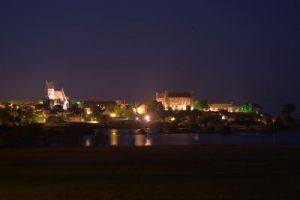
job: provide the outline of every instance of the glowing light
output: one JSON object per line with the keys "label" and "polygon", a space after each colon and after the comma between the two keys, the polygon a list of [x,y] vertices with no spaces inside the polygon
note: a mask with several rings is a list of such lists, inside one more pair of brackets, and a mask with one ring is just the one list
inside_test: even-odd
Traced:
{"label": "glowing light", "polygon": [[147,106],[142,105],[140,106],[136,109],[137,113],[141,115],[146,113],[147,112],[146,107]]}
{"label": "glowing light", "polygon": [[146,146],[152,146],[152,142],[151,138],[146,138],[145,145]]}
{"label": "glowing light", "polygon": [[91,115],[92,113],[92,112],[91,108],[85,108],[85,111],[87,115]]}
{"label": "glowing light", "polygon": [[116,113],[112,113],[111,112],[110,117],[114,118],[117,117]]}
{"label": "glowing light", "polygon": [[146,122],[150,122],[151,120],[151,119],[149,115],[145,115],[144,118],[144,119]]}
{"label": "glowing light", "polygon": [[95,124],[100,123],[98,121],[94,120],[93,121],[89,121],[88,123]]}
{"label": "glowing light", "polygon": [[90,147],[91,146],[91,142],[89,138],[85,140],[85,142],[84,146],[86,147]]}
{"label": "glowing light", "polygon": [[175,121],[176,119],[177,118],[173,117],[172,116],[171,121]]}
{"label": "glowing light", "polygon": [[240,112],[247,113],[255,112],[254,111],[254,106],[251,104],[245,104],[240,107]]}

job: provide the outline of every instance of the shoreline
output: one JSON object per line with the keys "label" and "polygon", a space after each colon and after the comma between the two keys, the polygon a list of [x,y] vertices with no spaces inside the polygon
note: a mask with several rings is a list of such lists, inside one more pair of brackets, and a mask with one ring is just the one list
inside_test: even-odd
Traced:
{"label": "shoreline", "polygon": [[24,129],[33,127],[43,129],[69,129],[73,128],[84,129],[94,129],[103,130],[116,129],[127,130],[125,129],[132,130],[139,130],[137,129],[144,130],[149,129],[154,130],[159,133],[162,132],[168,132],[179,133],[181,132],[186,133],[190,132],[205,133],[233,133],[246,132],[244,133],[251,132],[271,132],[294,131],[300,131],[300,128],[291,128],[287,129],[277,128],[265,128],[261,129],[257,128],[243,126],[243,127],[239,126],[235,127],[235,126],[223,129],[209,129],[201,127],[191,127],[169,126],[164,125],[160,126],[156,126],[148,125],[149,126],[141,125],[130,125],[126,124],[112,125],[94,124],[90,123],[66,123],[64,124],[33,124],[17,126],[6,126],[0,125],[0,132],[10,129]]}

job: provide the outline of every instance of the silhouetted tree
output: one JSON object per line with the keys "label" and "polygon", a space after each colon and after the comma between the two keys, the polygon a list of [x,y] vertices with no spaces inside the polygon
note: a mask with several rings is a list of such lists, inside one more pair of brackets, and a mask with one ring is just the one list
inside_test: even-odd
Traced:
{"label": "silhouetted tree", "polygon": [[84,109],[80,108],[78,104],[76,103],[74,104],[72,104],[70,109],[72,113],[73,112],[75,114],[83,114],[84,113]]}
{"label": "silhouetted tree", "polygon": [[284,104],[281,111],[282,113],[286,113],[291,115],[296,109],[296,108],[295,104]]}
{"label": "silhouetted tree", "polygon": [[147,104],[148,110],[150,113],[155,113],[160,114],[164,111],[164,107],[161,102],[155,101],[156,100],[152,101]]}
{"label": "silhouetted tree", "polygon": [[113,110],[113,111],[116,115],[118,117],[126,117],[130,119],[133,119],[135,115],[133,111],[133,107],[129,105],[115,105],[115,106]]}
{"label": "silhouetted tree", "polygon": [[16,119],[18,115],[16,111],[11,109],[12,108],[6,107],[1,109],[0,110],[0,124],[5,125],[14,125],[16,123]]}
{"label": "silhouetted tree", "polygon": [[281,119],[283,123],[284,127],[288,128],[292,128],[296,125],[295,124],[292,114],[296,109],[296,106],[293,104],[284,104],[281,110]]}
{"label": "silhouetted tree", "polygon": [[251,105],[252,105],[255,112],[260,113],[262,112],[262,106],[256,103],[252,103]]}

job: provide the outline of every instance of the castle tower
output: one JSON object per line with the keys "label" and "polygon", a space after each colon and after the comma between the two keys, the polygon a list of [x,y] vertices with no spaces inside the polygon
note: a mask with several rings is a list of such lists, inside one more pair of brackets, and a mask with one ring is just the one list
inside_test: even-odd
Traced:
{"label": "castle tower", "polygon": [[45,90],[45,94],[47,99],[50,100],[54,100],[55,98],[55,93],[54,82],[52,81],[47,81],[46,79]]}

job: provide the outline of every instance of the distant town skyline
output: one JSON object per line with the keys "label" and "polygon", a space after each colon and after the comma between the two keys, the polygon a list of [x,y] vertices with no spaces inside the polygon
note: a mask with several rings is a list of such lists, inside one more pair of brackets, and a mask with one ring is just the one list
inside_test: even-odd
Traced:
{"label": "distant town skyline", "polygon": [[[53,80],[58,88],[63,88],[70,98],[79,98],[86,99],[93,98],[107,100],[124,99],[131,102],[155,99],[155,92],[167,90],[174,91],[195,91],[195,99],[206,99],[212,102],[230,102],[239,103],[252,102],[261,104],[266,111],[278,113],[283,104],[290,103],[300,106],[299,53],[300,40],[299,3],[295,0],[288,1],[280,0],[251,0],[241,1],[235,0],[223,1],[219,0],[201,1],[120,1],[62,1],[8,1],[0,3],[0,67],[1,71],[0,88],[0,100],[19,99],[43,99],[44,80]],[[299,108],[296,113],[299,117]]]}

